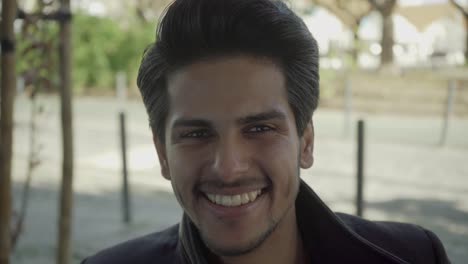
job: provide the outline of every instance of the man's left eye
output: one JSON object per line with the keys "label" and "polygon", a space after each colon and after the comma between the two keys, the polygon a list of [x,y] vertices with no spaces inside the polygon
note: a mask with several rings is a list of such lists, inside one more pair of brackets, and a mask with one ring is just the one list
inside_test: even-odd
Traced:
{"label": "man's left eye", "polygon": [[247,132],[252,133],[257,133],[270,131],[273,129],[269,126],[263,125],[259,125],[249,128]]}

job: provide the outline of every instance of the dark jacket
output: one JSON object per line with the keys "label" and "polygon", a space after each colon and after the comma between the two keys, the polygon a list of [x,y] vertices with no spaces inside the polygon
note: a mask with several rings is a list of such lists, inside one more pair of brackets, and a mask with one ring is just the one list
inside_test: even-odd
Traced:
{"label": "dark jacket", "polygon": [[[296,210],[299,228],[306,248],[310,253],[312,263],[386,263],[443,264],[450,263],[443,246],[435,234],[421,227],[409,224],[390,222],[373,222],[350,215],[332,212],[306,184],[302,181],[296,203]],[[205,257],[207,251],[202,242],[196,229],[186,215],[180,223],[165,230],[126,242],[105,250],[85,260],[81,264],[152,264],[160,263],[207,264]]]}

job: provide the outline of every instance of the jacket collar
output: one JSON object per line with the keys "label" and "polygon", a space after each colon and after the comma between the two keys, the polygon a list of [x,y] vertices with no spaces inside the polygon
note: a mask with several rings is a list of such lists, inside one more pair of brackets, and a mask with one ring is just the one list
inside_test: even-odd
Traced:
{"label": "jacket collar", "polygon": [[[306,249],[311,257],[312,263],[394,263],[405,264],[406,262],[368,241],[357,234],[344,224],[325,204],[309,186],[305,182],[301,180],[299,193],[296,202],[296,211],[298,224]],[[179,251],[181,259],[181,263],[198,264],[208,264],[206,257],[207,249],[204,245],[196,228],[188,216],[184,213],[179,230]]]}

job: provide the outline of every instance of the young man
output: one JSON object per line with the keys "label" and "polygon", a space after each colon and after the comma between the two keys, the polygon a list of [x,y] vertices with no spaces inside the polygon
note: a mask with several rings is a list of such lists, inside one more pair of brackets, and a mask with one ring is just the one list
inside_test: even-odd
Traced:
{"label": "young man", "polygon": [[418,226],[396,223],[371,222],[349,215],[333,213],[299,177],[300,168],[306,169],[312,166],[314,137],[312,114],[317,105],[319,92],[318,57],[317,44],[302,21],[281,2],[268,0],[176,0],[168,9],[159,26],[156,42],[145,52],[139,72],[138,83],[148,114],[163,176],[171,181],[174,192],[184,212],[181,222],[166,230],[127,242],[99,253],[83,262],[89,264],[116,263],[187,263],[196,264],[227,263],[419,263],[449,263],[443,247],[434,234]]}

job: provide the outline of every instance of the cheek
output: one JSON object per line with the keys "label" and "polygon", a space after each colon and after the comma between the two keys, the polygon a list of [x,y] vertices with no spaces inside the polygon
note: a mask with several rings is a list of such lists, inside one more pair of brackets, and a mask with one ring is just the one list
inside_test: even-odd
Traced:
{"label": "cheek", "polygon": [[183,207],[190,206],[189,204],[192,199],[190,196],[192,195],[194,183],[196,178],[194,175],[196,172],[193,162],[190,162],[195,159],[191,159],[185,155],[181,155],[178,151],[172,151],[174,152],[168,153],[169,167],[171,179],[171,183],[174,191],[179,201]]}
{"label": "cheek", "polygon": [[194,175],[197,174],[201,166],[205,163],[209,153],[206,151],[206,147],[186,147],[183,146],[173,149],[169,154],[171,174],[181,175],[182,177],[186,177],[195,178]]}
{"label": "cheek", "polygon": [[286,137],[280,137],[273,141],[261,144],[264,147],[259,147],[256,149],[261,150],[257,156],[262,160],[261,163],[263,168],[266,172],[279,194],[282,198],[289,197],[294,194],[297,188],[299,179],[298,174],[298,168],[299,164],[298,157],[298,145],[292,138]]}

